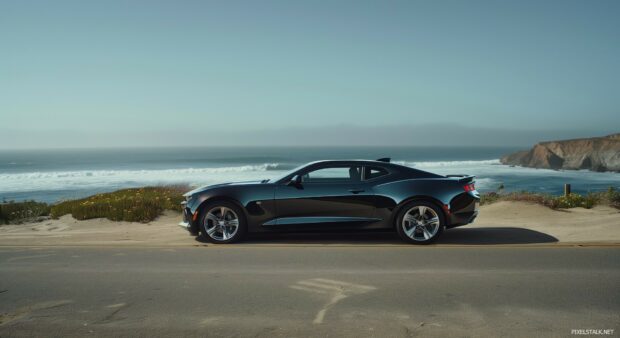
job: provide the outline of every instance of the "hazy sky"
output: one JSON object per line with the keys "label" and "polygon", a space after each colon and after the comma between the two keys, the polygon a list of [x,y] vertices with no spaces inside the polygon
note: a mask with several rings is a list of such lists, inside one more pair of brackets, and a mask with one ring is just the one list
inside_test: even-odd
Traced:
{"label": "hazy sky", "polygon": [[[0,1],[0,147],[89,146],[211,144],[301,143],[296,137],[300,130],[309,135],[304,143],[326,143],[322,136],[327,129],[332,142],[347,144],[378,127],[379,144],[484,144],[491,141],[479,131],[494,131],[514,137],[494,142],[509,144],[533,143],[547,136],[567,137],[595,135],[620,131],[620,1],[223,1],[5,1]],[[448,130],[462,130],[466,141],[444,138],[442,123],[450,123]],[[343,131],[340,143],[334,126]],[[422,140],[419,131],[426,130],[428,135]]]}

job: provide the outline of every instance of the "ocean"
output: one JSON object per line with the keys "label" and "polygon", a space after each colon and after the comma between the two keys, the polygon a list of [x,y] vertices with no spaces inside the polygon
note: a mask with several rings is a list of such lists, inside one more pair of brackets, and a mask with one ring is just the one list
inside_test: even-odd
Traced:
{"label": "ocean", "polygon": [[269,147],[218,147],[196,148],[81,149],[45,150],[22,150],[0,151],[0,201],[34,200],[48,202],[85,197],[97,193],[116,190],[121,188],[157,185],[187,184],[193,187],[226,182],[274,178],[297,166],[310,161],[325,159],[374,159],[391,156],[393,162],[440,174],[467,174],[476,175],[477,189],[482,192],[495,191],[502,184],[507,192],[523,190],[552,193],[562,193],[564,183],[570,183],[574,192],[582,193],[604,190],[611,186],[620,188],[620,174],[583,171],[559,171],[505,166],[499,163],[500,156],[520,149],[501,147]]}

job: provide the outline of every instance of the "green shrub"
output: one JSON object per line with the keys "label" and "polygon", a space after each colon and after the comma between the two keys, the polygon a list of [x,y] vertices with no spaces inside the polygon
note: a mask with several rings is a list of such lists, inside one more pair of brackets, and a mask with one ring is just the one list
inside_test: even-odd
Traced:
{"label": "green shrub", "polygon": [[30,201],[18,202],[10,201],[6,202],[0,203],[0,224],[17,223],[37,218],[37,217],[50,215],[50,207],[45,203]]}
{"label": "green shrub", "polygon": [[583,207],[584,205],[584,201],[585,201],[584,197],[578,194],[572,193],[566,196],[560,196],[555,198],[553,208],[568,208]]}
{"label": "green shrub", "polygon": [[163,210],[180,210],[180,204],[183,199],[182,194],[189,189],[186,187],[144,187],[146,188],[125,189],[109,193],[104,193],[77,200],[62,202],[51,207],[51,217],[57,218],[67,214],[72,214],[75,219],[82,220],[97,218],[106,218],[113,221],[118,221],[141,222],[145,223],[153,220],[162,214]]}
{"label": "green shrub", "polygon": [[584,198],[582,206],[585,208],[589,209],[593,207],[601,202],[601,199],[599,195],[594,193],[588,193]]}
{"label": "green shrub", "polygon": [[609,205],[620,209],[620,191],[619,191],[613,187],[609,187],[609,189],[605,192],[603,197]]}

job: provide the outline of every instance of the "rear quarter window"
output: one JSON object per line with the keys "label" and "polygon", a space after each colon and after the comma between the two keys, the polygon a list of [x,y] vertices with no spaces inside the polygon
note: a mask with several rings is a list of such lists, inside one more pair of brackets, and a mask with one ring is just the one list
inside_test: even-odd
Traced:
{"label": "rear quarter window", "polygon": [[410,171],[412,178],[442,178],[443,176],[436,174],[420,170],[414,169],[409,169],[412,171]]}
{"label": "rear quarter window", "polygon": [[385,176],[389,174],[388,170],[384,168],[368,166],[364,168],[364,180],[370,180]]}
{"label": "rear quarter window", "polygon": [[413,168],[400,165],[395,165],[395,167],[397,167],[400,172],[407,176],[407,177],[416,179],[419,178],[440,178],[445,177],[440,175]]}

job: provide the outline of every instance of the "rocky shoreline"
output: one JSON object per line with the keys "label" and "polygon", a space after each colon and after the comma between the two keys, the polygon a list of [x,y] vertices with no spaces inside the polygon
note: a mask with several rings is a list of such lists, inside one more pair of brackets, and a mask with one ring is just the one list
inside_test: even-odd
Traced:
{"label": "rocky shoreline", "polygon": [[620,172],[620,133],[600,137],[544,142],[536,144],[532,149],[521,151],[504,156],[500,160],[501,164],[537,168],[554,169],[577,170],[586,169],[601,172],[607,171]]}

